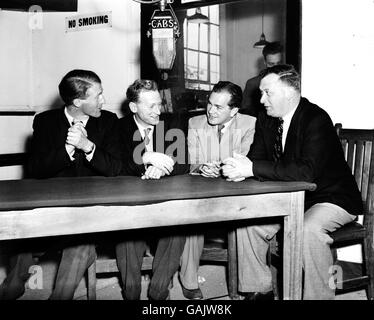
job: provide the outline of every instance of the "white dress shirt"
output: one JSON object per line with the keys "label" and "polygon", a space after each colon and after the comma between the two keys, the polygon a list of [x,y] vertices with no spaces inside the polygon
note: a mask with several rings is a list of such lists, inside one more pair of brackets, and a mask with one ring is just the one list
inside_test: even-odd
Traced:
{"label": "white dress shirt", "polygon": [[283,121],[283,126],[282,143],[282,148],[284,152],[285,144],[288,132],[292,118],[297,108],[296,106],[294,109],[293,109],[289,112],[283,117],[282,118],[284,122]]}
{"label": "white dress shirt", "polygon": [[148,126],[144,126],[138,122],[134,114],[134,120],[138,128],[140,133],[143,140],[145,139],[145,131],[148,129],[150,129],[148,133],[149,143],[145,145],[145,150],[151,152],[154,150],[153,145],[153,136],[154,126],[150,125]]}

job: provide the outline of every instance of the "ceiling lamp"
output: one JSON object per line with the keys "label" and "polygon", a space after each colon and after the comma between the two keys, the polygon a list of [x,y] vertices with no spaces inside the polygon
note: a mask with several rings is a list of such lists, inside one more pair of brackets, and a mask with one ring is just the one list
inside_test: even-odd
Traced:
{"label": "ceiling lamp", "polygon": [[198,24],[203,23],[207,23],[209,22],[209,18],[201,13],[201,9],[199,6],[196,10],[195,14],[191,16],[188,16],[187,19],[189,23],[194,23]]}
{"label": "ceiling lamp", "polygon": [[266,40],[264,32],[264,0],[262,0],[262,33],[260,37],[260,40],[254,44],[254,48],[257,48],[262,49],[268,42]]}

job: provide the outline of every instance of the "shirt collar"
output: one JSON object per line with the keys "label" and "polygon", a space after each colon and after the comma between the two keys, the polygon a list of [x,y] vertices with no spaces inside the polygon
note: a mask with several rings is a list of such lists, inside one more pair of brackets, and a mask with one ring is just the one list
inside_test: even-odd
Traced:
{"label": "shirt collar", "polygon": [[[70,125],[73,125],[74,117],[73,117],[68,113],[67,108],[66,106],[64,109],[64,113],[66,117],[69,122]],[[82,121],[84,126],[86,126],[89,119],[89,116],[88,116],[83,119],[79,121]]]}
{"label": "shirt collar", "polygon": [[[232,123],[234,119],[236,116],[235,114],[235,116],[231,118],[228,122],[224,123],[223,126],[224,126],[221,131],[222,133],[223,134],[228,128]],[[217,128],[218,131],[218,125],[216,126]]]}
{"label": "shirt collar", "polygon": [[282,118],[285,123],[290,123],[293,116],[297,108],[297,105],[295,108],[290,111],[284,116]]}
{"label": "shirt collar", "polygon": [[146,129],[150,129],[149,133],[151,137],[153,133],[154,126],[150,125],[146,126],[143,125],[138,122],[135,116],[135,115],[134,113],[133,117],[136,124],[141,134],[141,135],[143,139],[145,135],[145,131]]}

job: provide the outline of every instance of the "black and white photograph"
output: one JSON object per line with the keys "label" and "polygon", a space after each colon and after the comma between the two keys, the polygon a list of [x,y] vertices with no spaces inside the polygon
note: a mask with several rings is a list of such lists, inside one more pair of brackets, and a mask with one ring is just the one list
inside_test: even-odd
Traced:
{"label": "black and white photograph", "polygon": [[232,320],[259,301],[263,307],[275,301],[374,300],[374,129],[371,75],[374,71],[374,0],[0,0],[0,302],[49,300],[94,301],[137,301],[129,305],[129,313],[138,319],[192,318],[212,316]]}

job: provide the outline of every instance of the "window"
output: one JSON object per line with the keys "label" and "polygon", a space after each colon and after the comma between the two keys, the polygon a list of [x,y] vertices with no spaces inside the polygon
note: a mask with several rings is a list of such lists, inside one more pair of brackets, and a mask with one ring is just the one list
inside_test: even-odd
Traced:
{"label": "window", "polygon": [[[220,68],[219,39],[219,5],[201,7],[201,13],[205,15],[209,18],[209,23],[202,23],[198,24],[189,22],[185,19],[183,29],[184,27],[184,69],[185,87],[189,89],[206,90],[208,91],[212,89],[213,85],[219,81]],[[187,9],[187,17],[195,14],[196,9]]]}

